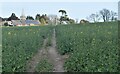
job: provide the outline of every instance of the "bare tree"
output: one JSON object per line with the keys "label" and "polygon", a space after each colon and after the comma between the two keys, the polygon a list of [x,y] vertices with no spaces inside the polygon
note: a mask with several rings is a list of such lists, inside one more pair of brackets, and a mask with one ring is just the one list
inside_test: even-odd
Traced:
{"label": "bare tree", "polygon": [[49,24],[56,25],[57,25],[58,21],[58,19],[57,15],[51,14],[52,15],[48,15],[49,20]]}
{"label": "bare tree", "polygon": [[104,21],[105,22],[110,20],[111,14],[110,16],[110,11],[108,9],[104,9],[100,11],[100,13],[102,17],[102,18]]}
{"label": "bare tree", "polygon": [[115,21],[117,17],[117,13],[113,11],[111,11],[111,21]]}
{"label": "bare tree", "polygon": [[78,18],[75,19],[77,25],[78,22]]}
{"label": "bare tree", "polygon": [[97,12],[96,14],[92,14],[88,17],[86,18],[89,20],[95,22],[99,22],[100,18],[99,14]]}

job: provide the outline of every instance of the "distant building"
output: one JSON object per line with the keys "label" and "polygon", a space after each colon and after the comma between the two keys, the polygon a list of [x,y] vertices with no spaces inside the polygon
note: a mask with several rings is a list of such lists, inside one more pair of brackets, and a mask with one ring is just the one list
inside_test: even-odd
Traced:
{"label": "distant building", "polygon": [[118,20],[120,20],[120,0],[118,3]]}
{"label": "distant building", "polygon": [[12,20],[11,23],[12,21],[13,26],[36,26],[40,25],[40,22],[37,20]]}
{"label": "distant building", "polygon": [[9,26],[13,26],[13,25],[12,21],[7,21],[7,22]]}
{"label": "distant building", "polygon": [[1,18],[3,17],[0,17],[0,21],[1,23],[3,19]]}
{"label": "distant building", "polygon": [[13,27],[14,26],[22,26],[23,24],[19,21],[21,20],[12,20]]}
{"label": "distant building", "polygon": [[5,21],[8,19],[0,17],[0,26],[1,26],[5,25],[3,24],[7,22]]}
{"label": "distant building", "polygon": [[42,24],[37,20],[25,20],[25,23],[30,26],[34,26],[35,25],[36,26]]}
{"label": "distant building", "polygon": [[26,15],[25,17],[24,9],[22,9],[22,13],[20,17],[20,20],[26,20]]}
{"label": "distant building", "polygon": [[7,22],[9,26],[37,26],[41,24],[38,20],[26,20],[26,17],[24,13],[24,10],[22,10],[22,13],[20,17],[20,20],[16,20],[6,21],[4,22]]}
{"label": "distant building", "polygon": [[57,25],[59,23],[59,19],[58,19],[57,15],[51,14],[52,15],[48,15],[49,20],[48,23],[53,25]]}
{"label": "distant building", "polygon": [[2,22],[3,21],[7,21],[9,19],[7,18],[3,18]]}

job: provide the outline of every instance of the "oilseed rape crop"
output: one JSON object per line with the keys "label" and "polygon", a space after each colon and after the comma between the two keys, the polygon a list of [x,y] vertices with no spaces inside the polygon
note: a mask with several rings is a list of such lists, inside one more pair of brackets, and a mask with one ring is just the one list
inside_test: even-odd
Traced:
{"label": "oilseed rape crop", "polygon": [[[38,51],[42,46],[45,39],[47,38],[47,41],[45,49],[47,49],[46,52],[47,53],[48,53],[49,47],[50,46],[54,46],[52,43],[53,34],[55,34],[56,42],[54,40],[55,45],[54,49],[57,49],[55,50],[59,52],[57,53],[53,52],[53,54],[62,54],[59,56],[68,55],[68,58],[66,58],[63,67],[65,71],[72,72],[117,72],[119,68],[119,62],[118,57],[119,59],[118,40],[118,22],[100,22],[98,23],[89,23],[82,25],[84,24],[71,24],[67,25],[47,26],[40,26],[20,27],[3,27],[2,30],[2,68],[3,72],[25,72],[26,70],[27,61],[31,59]],[[54,67],[54,65],[49,62],[51,60],[45,58],[39,62],[35,70],[38,72],[43,71],[49,71],[49,72],[53,71]],[[50,54],[49,54],[46,55],[50,56]]]}
{"label": "oilseed rape crop", "polygon": [[66,70],[72,72],[70,71],[81,72],[114,72],[118,71],[118,37],[118,23],[116,22],[109,22],[105,23],[96,23],[92,24],[78,25],[74,25],[66,26],[68,25],[61,26],[61,25],[56,27],[56,33],[57,43],[57,47],[59,52],[64,55],[65,54],[69,54],[70,56],[66,61],[64,65],[64,66]]}
{"label": "oilseed rape crop", "polygon": [[2,69],[4,73],[4,71],[7,72],[24,72],[26,67],[27,62],[37,51],[37,50],[41,48],[43,43],[44,38],[45,38],[49,37],[52,32],[52,30],[50,26],[42,26],[40,27],[37,26],[33,27],[11,27],[7,28],[7,27],[2,28]]}

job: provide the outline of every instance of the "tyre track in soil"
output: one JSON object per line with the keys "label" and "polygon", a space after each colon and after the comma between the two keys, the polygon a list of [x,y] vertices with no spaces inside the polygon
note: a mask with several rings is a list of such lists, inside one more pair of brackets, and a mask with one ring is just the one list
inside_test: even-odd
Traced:
{"label": "tyre track in soil", "polygon": [[38,51],[32,58],[32,59],[29,60],[27,65],[26,72],[35,72],[35,69],[38,64],[42,58],[43,60],[44,58],[48,60],[48,62],[52,64],[53,66],[53,71],[50,72],[65,72],[64,68],[63,67],[65,60],[66,59],[70,56],[66,55],[61,56],[58,52],[56,46],[56,38],[55,29],[53,29],[53,32],[51,42],[51,46],[47,46],[46,48],[46,46],[48,39],[48,38],[44,40],[42,48],[39,50]]}
{"label": "tyre track in soil", "polygon": [[49,61],[52,63],[54,68],[53,67],[53,72],[64,72],[64,68],[63,67],[65,58],[64,60],[64,56],[63,58],[57,51],[56,46],[56,38],[55,29],[53,29],[53,33],[51,41],[51,46],[50,46],[47,48]]}
{"label": "tyre track in soil", "polygon": [[41,59],[45,58],[46,56],[45,45],[46,47],[47,41],[49,39],[44,39],[43,45],[41,49],[39,49],[37,53],[27,62],[26,72],[35,72],[35,69],[38,64],[39,63]]}

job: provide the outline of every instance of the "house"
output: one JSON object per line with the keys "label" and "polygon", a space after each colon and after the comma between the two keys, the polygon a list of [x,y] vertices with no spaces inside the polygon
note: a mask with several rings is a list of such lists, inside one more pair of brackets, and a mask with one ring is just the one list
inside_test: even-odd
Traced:
{"label": "house", "polygon": [[13,25],[12,21],[7,21],[7,22],[9,26],[13,26]]}
{"label": "house", "polygon": [[40,25],[40,22],[37,20],[25,20],[25,23],[30,26],[35,26]]}
{"label": "house", "polygon": [[[11,20],[11,24],[14,26],[35,26],[40,25],[40,22],[37,20],[26,20],[26,17],[24,13],[24,10],[22,10],[22,13],[20,17],[20,20]],[[10,24],[10,23],[9,22],[9,24]]]}
{"label": "house", "polygon": [[1,18],[3,17],[0,17],[0,21],[1,23],[3,19]]}
{"label": "house", "polygon": [[48,18],[48,24],[57,25],[59,22],[58,16],[54,14],[52,14],[48,15],[49,20]]}
{"label": "house", "polygon": [[37,20],[13,20],[11,21],[14,27],[15,26],[35,26],[40,25],[40,22]]}
{"label": "house", "polygon": [[11,21],[13,25],[14,26],[22,26],[22,24],[20,20],[13,20]]}

